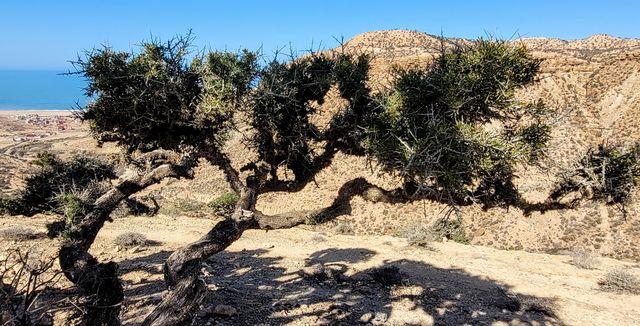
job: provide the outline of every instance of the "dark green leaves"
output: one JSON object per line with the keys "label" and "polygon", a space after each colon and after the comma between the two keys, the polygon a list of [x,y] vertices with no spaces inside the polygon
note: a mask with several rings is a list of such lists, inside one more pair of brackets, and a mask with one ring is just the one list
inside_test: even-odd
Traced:
{"label": "dark green leaves", "polygon": [[539,66],[539,60],[533,59],[524,48],[511,45],[502,41],[479,40],[471,45],[446,50],[426,69],[394,69],[395,79],[392,87],[377,97],[376,116],[368,126],[366,145],[369,153],[387,170],[398,173],[408,181],[419,184],[418,189],[429,189],[448,201],[456,203],[476,199],[495,204],[510,203],[519,196],[512,182],[514,165],[522,162],[529,163],[541,158],[549,137],[550,130],[544,119],[544,105],[521,105],[514,100],[514,91],[533,82]]}
{"label": "dark green leaves", "polygon": [[138,150],[147,151],[160,148],[178,150],[184,146],[190,147],[215,146],[217,137],[229,128],[231,118],[240,98],[248,91],[256,75],[257,66],[255,54],[248,51],[240,53],[213,52],[204,57],[189,60],[192,37],[188,35],[161,43],[156,40],[143,43],[139,53],[116,52],[107,47],[88,53],[86,59],[76,62],[78,72],[87,78],[89,85],[87,93],[95,98],[80,114],[83,119],[90,121],[91,129],[100,141],[114,141],[130,151]]}

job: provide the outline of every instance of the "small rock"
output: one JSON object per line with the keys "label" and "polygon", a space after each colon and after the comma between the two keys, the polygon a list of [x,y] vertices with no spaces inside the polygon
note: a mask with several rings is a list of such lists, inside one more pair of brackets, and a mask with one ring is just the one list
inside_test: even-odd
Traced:
{"label": "small rock", "polygon": [[258,285],[258,290],[265,290],[263,291],[269,290],[273,290],[273,286],[265,285],[260,285],[259,287]]}
{"label": "small rock", "polygon": [[265,243],[261,246],[266,249],[271,249],[275,247],[273,244],[267,243]]}
{"label": "small rock", "polygon": [[139,284],[145,282],[146,282],[147,279],[143,277],[142,277],[139,276],[134,279],[134,284]]}
{"label": "small rock", "polygon": [[115,252],[119,252],[121,249],[122,248],[118,245],[116,246],[115,246],[114,250]]}
{"label": "small rock", "polygon": [[142,251],[142,249],[138,246],[136,246],[134,247],[130,249],[129,248],[129,253],[133,253],[131,254],[136,253]]}
{"label": "small rock", "polygon": [[213,312],[216,316],[217,315],[228,317],[235,315],[237,312],[236,308],[232,307],[232,306],[220,304],[215,307]]}
{"label": "small rock", "polygon": [[368,312],[364,314],[359,318],[359,322],[364,323],[368,323],[373,319],[374,315],[372,312]]}
{"label": "small rock", "polygon": [[388,319],[388,314],[383,312],[376,312],[373,319],[371,321],[372,324],[375,325],[384,325]]}

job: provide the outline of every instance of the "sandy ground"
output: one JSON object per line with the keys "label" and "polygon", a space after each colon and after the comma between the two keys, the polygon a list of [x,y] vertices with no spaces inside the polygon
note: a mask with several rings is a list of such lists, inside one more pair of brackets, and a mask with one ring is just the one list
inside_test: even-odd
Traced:
{"label": "sandy ground", "polygon": [[[636,273],[640,272],[638,265],[605,258],[600,259],[597,269],[587,270],[575,267],[568,256],[509,251],[452,243],[435,243],[429,248],[408,247],[405,239],[387,236],[352,236],[322,233],[300,228],[287,230],[247,232],[226,251],[207,261],[203,273],[210,290],[196,324],[202,325],[287,325],[356,324],[370,317],[369,323],[386,325],[636,325],[640,318],[640,296],[599,291],[598,282],[606,272],[616,269],[625,269]],[[114,260],[120,264],[127,297],[123,314],[125,324],[137,325],[158,301],[164,290],[161,269],[163,261],[175,249],[200,237],[216,222],[209,219],[158,217],[122,217],[104,227],[91,251],[102,260]],[[140,232],[152,240],[152,246],[131,250],[116,250],[113,240],[119,235],[128,231]],[[40,216],[33,218],[0,218],[0,229],[21,225],[44,232],[43,224],[51,218]],[[398,267],[399,283],[394,285],[384,284],[377,275],[382,267]],[[236,308],[238,313],[230,317],[216,316],[206,312],[220,303]],[[30,240],[32,245],[54,247],[53,240]],[[15,244],[5,240],[3,246]],[[21,246],[31,245],[26,241]]]}

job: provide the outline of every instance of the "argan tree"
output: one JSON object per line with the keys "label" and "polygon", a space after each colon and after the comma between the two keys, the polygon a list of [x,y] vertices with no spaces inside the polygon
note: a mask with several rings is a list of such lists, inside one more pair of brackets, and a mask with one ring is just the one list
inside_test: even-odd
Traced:
{"label": "argan tree", "polygon": [[[275,59],[261,65],[257,54],[249,51],[236,53],[220,52],[189,56],[191,37],[186,36],[163,43],[156,41],[145,43],[137,53],[121,52],[106,48],[95,50],[76,62],[77,71],[88,80],[87,94],[94,99],[78,115],[88,123],[95,138],[102,142],[115,142],[125,150],[134,169],[122,175],[112,188],[97,199],[88,212],[65,227],[74,228],[60,248],[60,263],[67,277],[84,292],[86,312],[83,317],[84,325],[118,325],[123,292],[115,262],[100,262],[88,252],[98,233],[118,203],[166,177],[191,177],[194,166],[203,159],[220,168],[239,199],[232,211],[200,239],[174,252],[164,263],[164,276],[169,292],[145,320],[144,325],[170,325],[189,324],[206,294],[206,286],[199,276],[202,261],[226,248],[240,237],[245,230],[289,228],[304,223],[322,223],[348,211],[350,197],[357,195],[367,196],[369,189],[378,189],[375,200],[400,201],[428,198],[455,205],[477,201],[492,204],[513,205],[519,198],[512,181],[515,164],[533,162],[542,155],[549,131],[544,119],[544,105],[518,103],[513,97],[514,90],[534,82],[539,64],[524,48],[498,41],[481,40],[470,46],[443,50],[442,56],[426,69],[396,69],[395,81],[388,90],[373,95],[368,84],[369,56],[342,52],[313,53],[286,61]],[[365,155],[388,171],[404,177],[405,187],[386,191],[358,177],[342,186],[331,206],[321,209],[266,215],[256,209],[257,195],[274,190],[295,191],[308,183],[340,151],[353,155]],[[246,117],[251,128],[244,136],[249,139],[247,152],[254,151],[258,159],[243,167],[235,167],[224,151],[224,141]],[[345,104],[325,128],[312,125],[310,117],[332,88],[337,89]],[[281,178],[279,172],[291,173],[292,177]]]}

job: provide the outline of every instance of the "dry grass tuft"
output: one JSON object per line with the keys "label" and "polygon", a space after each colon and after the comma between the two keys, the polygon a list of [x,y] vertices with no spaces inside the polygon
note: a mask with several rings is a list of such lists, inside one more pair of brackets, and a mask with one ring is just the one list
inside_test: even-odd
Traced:
{"label": "dry grass tuft", "polygon": [[519,294],[514,294],[512,295],[519,305],[519,311],[526,312],[535,312],[544,314],[551,317],[555,316],[555,312],[556,307],[555,300],[551,298],[539,297],[525,295]]}
{"label": "dry grass tuft", "polygon": [[128,232],[121,234],[114,239],[113,244],[125,248],[129,248],[138,246],[139,247],[143,247],[149,244],[149,241],[146,236],[140,233],[134,232]]}
{"label": "dry grass tuft", "polygon": [[324,242],[328,240],[322,235],[320,234],[315,234],[309,239],[313,242]]}

